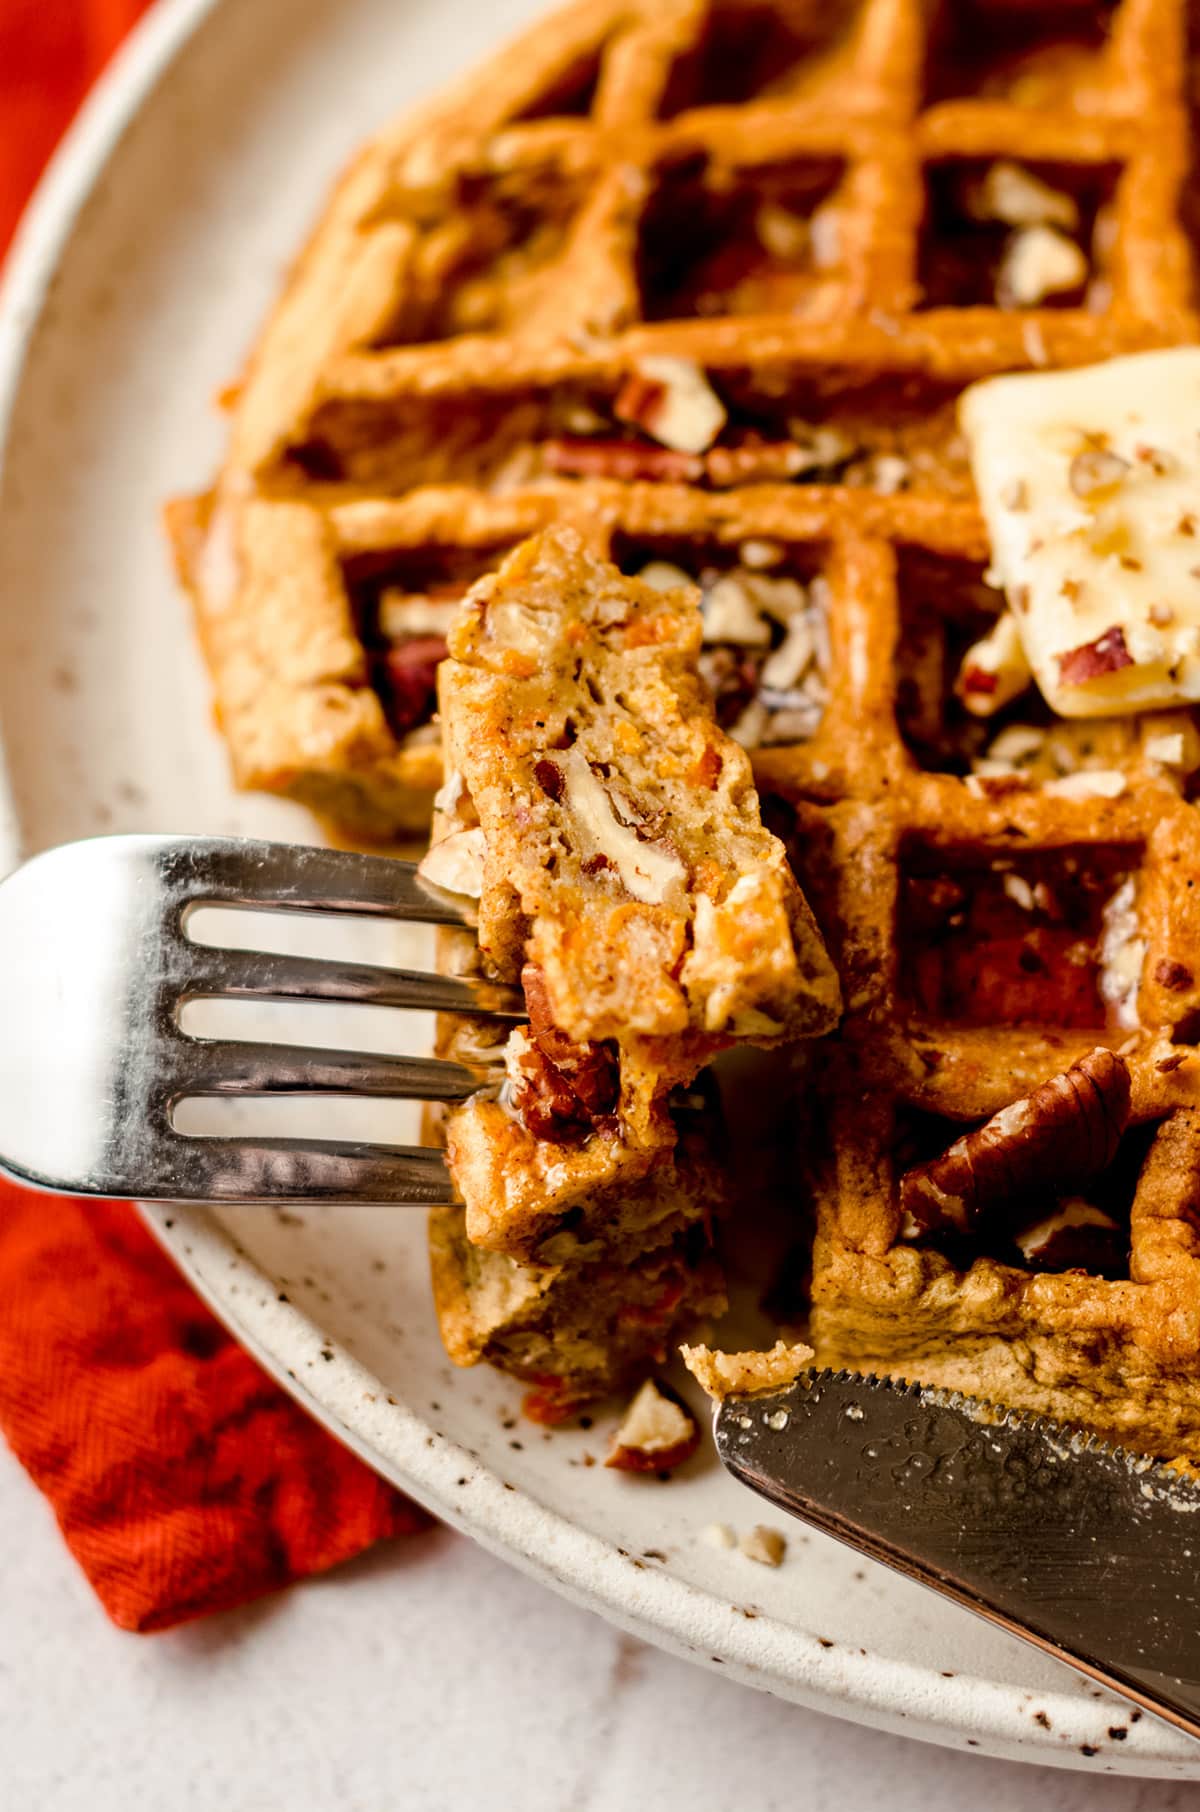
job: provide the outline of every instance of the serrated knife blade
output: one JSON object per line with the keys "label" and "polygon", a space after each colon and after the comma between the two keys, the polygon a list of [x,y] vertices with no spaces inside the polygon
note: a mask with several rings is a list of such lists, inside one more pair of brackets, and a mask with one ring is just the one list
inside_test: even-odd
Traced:
{"label": "serrated knife blade", "polygon": [[950,1392],[844,1372],[810,1372],[779,1393],[727,1398],[714,1412],[719,1457],[735,1477],[791,1514],[952,1599],[1200,1738],[1200,1481],[1036,1415],[1002,1409]]}

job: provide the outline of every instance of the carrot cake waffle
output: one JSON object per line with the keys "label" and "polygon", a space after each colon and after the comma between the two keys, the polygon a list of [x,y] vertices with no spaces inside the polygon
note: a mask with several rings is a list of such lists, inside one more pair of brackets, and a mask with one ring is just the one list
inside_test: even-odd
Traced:
{"label": "carrot cake waffle", "polygon": [[[970,416],[993,378],[1046,379],[1198,340],[1196,129],[1186,0],[643,0],[586,0],[559,13],[367,147],[338,187],[234,393],[229,457],[207,496],[173,506],[172,532],[212,670],[217,707],[242,783],[292,793],[362,834],[393,837],[424,823],[441,780],[432,679],[454,599],[529,534],[559,522],[650,588],[701,587],[703,671],[722,727],[745,749],[839,969],[846,1010],[823,1081],[824,1152],[806,1156],[815,1222],[812,1337],[822,1360],[869,1365],[1069,1415],[1159,1451],[1200,1452],[1200,1277],[1192,1201],[1200,1094],[1200,945],[1192,900],[1200,749],[1192,692],[1165,697],[1147,675],[1185,660],[1148,651],[1145,604],[1136,646],[1090,633],[1068,646],[1053,612],[1020,613],[1050,569],[1008,532],[1020,472],[984,492],[995,422]],[[1101,1120],[1065,1134],[1078,1161],[1032,1178],[1002,1155],[959,1227],[931,1207],[979,1164],[953,1147],[1004,1111],[1039,1122],[1095,1095]],[[1081,513],[1108,505],[1142,455],[1101,428],[1062,459]],[[1111,576],[1140,555],[1118,535],[1101,550]]]}
{"label": "carrot cake waffle", "polygon": [[[443,1117],[448,1163],[463,1207],[435,1219],[435,1292],[449,1347],[459,1357],[487,1356],[562,1398],[596,1388],[596,1347],[607,1352],[607,1377],[625,1375],[716,1302],[720,1283],[709,1242],[722,1194],[718,1108],[695,1079],[712,1056],[738,1040],[769,1046],[830,1032],[840,1015],[840,985],[778,839],[762,827],[748,755],[721,731],[698,667],[702,627],[697,592],[633,580],[588,553],[577,531],[561,528],[531,539],[471,590],[452,627],[438,685],[447,768],[422,876],[476,904],[476,933],[443,933],[443,962],[524,988],[529,1020],[497,1043],[486,1021],[446,1021],[440,1051],[479,1070],[481,1092]],[[649,1278],[657,1308],[639,1303],[638,1287]]]}

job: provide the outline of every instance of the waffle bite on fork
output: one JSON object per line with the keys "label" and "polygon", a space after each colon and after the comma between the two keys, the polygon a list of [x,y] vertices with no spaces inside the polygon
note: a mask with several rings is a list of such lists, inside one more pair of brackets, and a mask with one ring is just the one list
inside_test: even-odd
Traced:
{"label": "waffle bite on fork", "polygon": [[[694,592],[656,589],[589,555],[578,533],[562,528],[531,539],[471,590],[450,632],[450,656],[440,671],[440,701],[448,777],[440,797],[434,841],[420,868],[425,879],[478,902],[476,934],[444,933],[442,960],[524,988],[529,1022],[482,1051],[483,1024],[446,1024],[441,1035],[445,1053],[477,1065],[488,1088],[444,1117],[446,1155],[465,1210],[456,1240],[516,1262],[511,1279],[556,1266],[555,1302],[576,1285],[579,1268],[618,1279],[622,1263],[638,1278],[672,1246],[708,1266],[708,1236],[721,1193],[717,1104],[693,1092],[698,1072],[723,1047],[745,1040],[769,1047],[830,1031],[841,1009],[838,981],[777,839],[762,827],[747,755],[720,731],[697,669],[701,625]],[[440,1299],[451,1302],[444,1216],[434,1236]],[[496,1270],[460,1267],[463,1298],[479,1300]],[[694,1315],[692,1296],[677,1291],[667,1304],[668,1328]],[[644,1350],[662,1350],[666,1328],[642,1312]],[[471,1317],[450,1307],[454,1327]]]}

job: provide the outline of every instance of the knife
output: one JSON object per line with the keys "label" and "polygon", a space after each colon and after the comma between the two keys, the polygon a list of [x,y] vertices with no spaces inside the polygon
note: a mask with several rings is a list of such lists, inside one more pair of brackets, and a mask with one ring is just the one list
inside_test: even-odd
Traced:
{"label": "knife", "polygon": [[996,1407],[954,1392],[845,1372],[813,1371],[780,1392],[727,1398],[715,1408],[714,1425],[718,1454],[732,1475],[791,1514],[979,1614],[1194,1736],[1200,1737],[1200,1480],[1040,1416]]}

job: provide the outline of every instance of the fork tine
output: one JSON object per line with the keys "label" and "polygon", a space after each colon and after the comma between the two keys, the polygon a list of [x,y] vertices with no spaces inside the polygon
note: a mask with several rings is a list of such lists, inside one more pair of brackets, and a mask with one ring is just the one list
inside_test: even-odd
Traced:
{"label": "fork tine", "polygon": [[470,911],[459,901],[419,880],[415,863],[389,857],[256,840],[182,837],[161,839],[159,862],[177,897],[193,905],[213,903],[249,909],[337,912],[446,925],[471,924]]}
{"label": "fork tine", "polygon": [[461,1102],[480,1089],[480,1078],[464,1066],[443,1060],[279,1044],[181,1037],[169,1078],[174,1096],[345,1094]]}
{"label": "fork tine", "polygon": [[153,1193],[160,1199],[196,1199],[217,1202],[350,1201],[386,1205],[446,1205],[457,1201],[443,1153],[431,1148],[280,1138],[187,1136],[173,1133],[167,1142],[172,1161],[163,1186]]}
{"label": "fork tine", "polygon": [[520,989],[474,977],[455,977],[293,955],[188,944],[179,958],[179,999],[253,996],[270,999],[349,1002],[522,1020],[527,1013]]}

